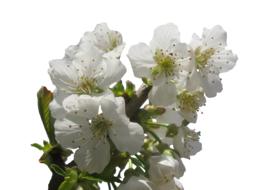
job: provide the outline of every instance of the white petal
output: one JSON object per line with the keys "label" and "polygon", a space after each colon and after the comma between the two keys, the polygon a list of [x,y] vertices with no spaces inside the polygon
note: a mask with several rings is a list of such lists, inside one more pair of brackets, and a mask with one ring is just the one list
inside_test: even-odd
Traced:
{"label": "white petal", "polygon": [[153,54],[151,50],[147,45],[143,43],[139,43],[139,44],[133,46],[129,49],[128,56],[129,59],[135,76],[139,78],[145,77],[150,78],[151,76],[151,74],[150,69],[155,66],[155,63],[153,58]]}
{"label": "white petal", "polygon": [[113,49],[114,50],[108,52],[103,55],[104,58],[110,58],[108,59],[117,58],[119,59],[121,56],[123,50],[125,46],[124,42],[123,44],[119,45]]}
{"label": "white petal", "polygon": [[108,139],[103,139],[99,140],[95,138],[85,143],[81,145],[81,146],[75,153],[74,159],[77,164],[78,168],[84,171],[86,171],[90,173],[101,173],[110,161],[110,146],[107,140]]}
{"label": "white petal", "polygon": [[104,68],[105,69],[103,78],[101,80],[99,83],[100,86],[106,88],[104,87],[108,87],[113,83],[118,82],[123,76],[126,72],[126,67],[119,61],[121,60],[115,59],[105,59],[103,64],[105,65]]}
{"label": "white petal", "polygon": [[151,182],[147,179],[143,177],[139,178],[141,177],[132,176],[128,181],[126,184],[121,184],[118,189],[119,190],[156,190],[156,189],[153,183]]}
{"label": "white petal", "polygon": [[54,99],[50,102],[49,106],[51,113],[52,117],[56,119],[60,119],[64,118],[66,112],[63,107],[62,104],[63,100],[70,95],[66,93],[64,93],[64,92],[57,89],[56,89],[53,94]]}
{"label": "white petal", "polygon": [[119,120],[118,115],[125,115],[125,101],[123,97],[115,97],[111,95],[107,95],[100,99],[101,107],[103,114],[106,118],[110,118],[112,120]]}
{"label": "white petal", "polygon": [[129,120],[127,119],[122,117],[121,120],[115,122],[115,120],[113,125],[109,130],[109,135],[111,139],[117,148],[119,150],[125,152],[129,152],[130,154],[134,154],[138,152],[141,148],[144,143],[144,133],[143,129],[139,124],[127,121]]}
{"label": "white petal", "polygon": [[167,137],[166,138],[167,128],[163,127],[159,127],[161,128],[153,129],[153,133],[154,131],[155,133],[162,141],[164,143],[168,145],[172,145],[173,143],[173,139],[169,137]]}
{"label": "white petal", "polygon": [[90,44],[88,43],[84,43],[86,44],[80,44],[80,48],[78,52],[75,55],[75,59],[73,60],[73,64],[80,70],[81,70],[85,73],[87,69],[87,67],[90,68],[93,66],[95,66],[101,62],[102,60],[102,56],[103,52],[98,49]]}
{"label": "white petal", "polygon": [[78,83],[78,74],[76,69],[75,66],[72,65],[71,62],[65,59],[60,59],[62,60],[54,60],[50,61],[50,67],[48,71],[52,81],[55,86],[61,90],[65,92],[72,92],[76,90]]}
{"label": "white petal", "polygon": [[157,105],[165,106],[173,104],[176,100],[176,97],[177,93],[175,85],[169,82],[163,85],[155,86],[153,86],[149,94],[149,99],[152,104]]}
{"label": "white petal", "polygon": [[217,74],[206,74],[205,77],[201,78],[203,79],[201,80],[203,89],[207,97],[215,97],[219,91],[220,92],[221,92],[223,88],[222,85],[221,80]]}
{"label": "white petal", "polygon": [[154,52],[158,49],[162,49],[167,50],[171,49],[176,44],[180,41],[180,34],[178,29],[177,26],[171,23],[168,24],[159,26],[155,29],[152,41],[150,43],[151,48],[153,51]]}
{"label": "white petal", "polygon": [[83,38],[82,39],[82,44],[84,44],[88,42],[93,45],[97,48],[105,53],[103,56],[108,58],[109,57],[115,58],[119,58],[124,47],[122,36],[119,32],[111,30],[109,28],[106,23],[101,23],[96,26],[93,32],[89,32],[85,33]]}
{"label": "white petal", "polygon": [[192,36],[192,41],[191,39],[190,46],[195,50],[197,48],[202,46],[202,40],[198,35],[194,33]]}
{"label": "white petal", "polygon": [[150,157],[149,161],[150,167],[148,171],[150,176],[150,179],[156,184],[160,184],[165,183],[170,180],[171,180],[175,177],[177,177],[178,178],[183,176],[185,169],[183,165],[181,159],[180,161],[176,159],[171,156],[163,155],[159,156],[154,156]]}
{"label": "white petal", "polygon": [[66,148],[75,148],[79,147],[82,142],[82,132],[79,125],[71,121],[65,119],[63,120],[56,120],[54,125],[56,138],[59,143]]}
{"label": "white petal", "polygon": [[181,124],[183,120],[183,118],[178,111],[175,110],[171,107],[167,107],[165,113],[161,115],[156,118],[158,122],[163,123],[176,124],[174,125],[181,126]]}
{"label": "white petal", "polygon": [[80,95],[82,96],[75,95],[71,95],[63,101],[63,106],[67,113],[66,117],[71,120],[76,122],[82,125],[82,124],[87,123],[87,119],[90,119],[97,115],[99,106],[97,99],[87,95]]}
{"label": "white petal", "polygon": [[198,117],[197,112],[183,112],[182,110],[181,114],[183,118],[189,122],[194,123],[196,123],[197,119],[197,115]]}
{"label": "white petal", "polygon": [[73,45],[69,46],[69,47],[65,49],[65,58],[70,59],[70,60],[74,59],[75,55],[79,50],[79,45]]}
{"label": "white petal", "polygon": [[226,46],[227,34],[221,26],[217,25],[210,29],[204,28],[202,37],[203,41],[203,45],[209,48],[215,48],[213,49],[225,47]]}
{"label": "white petal", "polygon": [[224,50],[220,50],[219,52],[214,54],[210,59],[208,63],[209,65],[212,64],[216,67],[217,67],[220,73],[229,71],[230,70],[234,67],[237,60],[238,59],[236,55],[231,52],[233,51],[222,49]]}
{"label": "white petal", "polygon": [[175,178],[171,180],[164,184],[162,184],[159,186],[159,190],[184,190],[184,189],[181,183]]}

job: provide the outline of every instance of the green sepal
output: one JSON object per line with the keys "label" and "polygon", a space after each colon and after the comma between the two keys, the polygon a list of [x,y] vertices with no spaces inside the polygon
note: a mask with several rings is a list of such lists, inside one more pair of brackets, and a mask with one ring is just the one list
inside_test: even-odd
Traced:
{"label": "green sepal", "polygon": [[76,169],[68,169],[70,168],[66,169],[66,174],[64,178],[64,180],[59,187],[58,190],[76,190],[76,188],[78,185],[78,171],[77,173]]}
{"label": "green sepal", "polygon": [[143,83],[147,85],[148,86],[152,86],[152,81],[151,80],[146,78],[142,78]]}
{"label": "green sepal", "polygon": [[37,148],[39,150],[43,151],[44,149],[45,148],[41,145],[37,143],[33,143],[32,145],[31,143],[31,146]]}
{"label": "green sepal", "polygon": [[135,95],[135,85],[130,81],[126,81],[126,88],[125,92],[127,96],[132,97]]}
{"label": "green sepal", "polygon": [[123,96],[125,92],[125,89],[121,80],[120,81],[116,83],[116,85],[112,88],[111,89],[115,96]]}
{"label": "green sepal", "polygon": [[51,144],[56,144],[57,142],[55,138],[54,129],[53,122],[54,124],[53,118],[52,120],[51,113],[49,107],[49,105],[53,98],[53,93],[50,91],[45,87],[41,87],[37,94],[38,103],[38,107],[41,119],[43,123],[45,131],[46,131],[48,137]]}

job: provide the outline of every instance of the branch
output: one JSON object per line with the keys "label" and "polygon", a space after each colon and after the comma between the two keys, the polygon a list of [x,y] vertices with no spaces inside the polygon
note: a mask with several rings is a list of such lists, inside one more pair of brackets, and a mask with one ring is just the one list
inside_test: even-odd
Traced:
{"label": "branch", "polygon": [[134,117],[135,117],[137,112],[139,109],[147,99],[148,98],[148,94],[152,87],[144,84],[142,84],[140,88],[137,90],[136,94],[126,105],[126,114],[132,121]]}

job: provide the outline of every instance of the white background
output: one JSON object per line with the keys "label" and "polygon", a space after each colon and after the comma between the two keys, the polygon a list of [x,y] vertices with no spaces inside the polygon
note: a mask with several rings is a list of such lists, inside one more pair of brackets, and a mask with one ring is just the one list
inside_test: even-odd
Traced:
{"label": "white background", "polygon": [[134,81],[140,81],[131,77],[132,73],[125,55],[129,46],[141,41],[150,42],[154,27],[169,22],[173,22],[178,25],[182,35],[182,41],[189,42],[193,31],[201,35],[203,27],[211,27],[216,24],[221,24],[228,33],[228,47],[238,54],[239,59],[234,70],[223,75],[224,91],[215,98],[208,100],[207,105],[203,110],[204,114],[200,116],[196,128],[202,130],[203,151],[189,161],[185,162],[187,171],[181,180],[186,190],[200,190],[227,189],[231,190],[246,189],[252,189],[253,154],[252,141],[253,128],[252,124],[253,92],[252,87],[253,77],[252,54],[253,31],[252,22],[253,14],[251,1],[226,1],[216,0],[206,1],[202,0],[196,1],[165,0],[148,1],[128,0],[124,1],[116,0],[69,1],[59,0],[0,0],[0,7],[0,109],[1,113],[0,118],[1,125],[0,136],[1,153],[0,160],[1,189],[27,189],[46,190],[49,179],[51,175],[46,166],[39,164],[37,160],[41,153],[29,145],[35,142],[41,143],[46,137],[36,106],[36,93],[42,84],[54,90],[47,74],[48,60],[62,57],[67,46],[72,44],[76,44],[83,33],[88,30],[93,30],[96,24],[102,22],[107,22],[111,28],[116,29],[121,32],[127,45],[122,59],[129,69],[129,74],[124,77]]}

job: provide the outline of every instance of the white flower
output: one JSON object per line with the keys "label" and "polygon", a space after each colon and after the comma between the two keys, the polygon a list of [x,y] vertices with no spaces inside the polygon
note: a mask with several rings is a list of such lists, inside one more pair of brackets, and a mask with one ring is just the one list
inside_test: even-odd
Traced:
{"label": "white flower", "polygon": [[188,122],[192,122],[195,123],[197,119],[197,111],[198,113],[200,107],[204,105],[205,105],[206,100],[202,89],[201,88],[190,91],[192,90],[190,90],[185,89],[179,90],[175,103],[171,105],[166,107],[166,109],[165,113],[161,115],[156,118],[158,122],[168,123],[178,125],[176,126],[181,126],[181,124],[184,119],[188,121]]}
{"label": "white flower", "polygon": [[[55,132],[58,142],[63,146],[67,148],[79,148],[75,153],[74,159],[80,169],[92,173],[101,173],[109,162],[110,160],[110,145],[107,137],[109,137],[119,151],[125,152],[129,152],[130,154],[134,154],[139,151],[144,141],[144,136],[142,127],[138,124],[129,121],[125,114],[125,106],[124,99],[120,97],[115,99],[112,95],[105,96],[100,99],[86,95],[72,95],[63,100],[63,106],[67,113],[64,119],[56,120],[55,125]],[[102,112],[98,112],[100,108]]]}
{"label": "white flower", "polygon": [[77,58],[73,60],[64,59],[54,60],[50,62],[49,74],[55,86],[60,90],[66,93],[73,94],[95,94],[107,89],[111,84],[120,80],[126,71],[126,69],[121,63],[118,59],[101,59],[100,55],[95,49],[91,47],[86,47],[90,50],[83,51],[78,53]]}
{"label": "white flower", "polygon": [[92,46],[88,45],[82,50],[75,54],[75,58],[72,59],[66,58],[51,61],[50,63],[49,74],[53,83],[56,87],[56,92],[58,92],[54,94],[54,101],[50,105],[50,107],[52,114],[55,118],[58,118],[65,115],[61,107],[62,105],[62,101],[68,96],[72,94],[86,94],[94,96],[100,96],[109,93],[111,93],[108,88],[111,84],[120,80],[125,73],[126,69],[124,65],[117,59],[101,58],[102,54],[95,48]]}
{"label": "white flower", "polygon": [[200,85],[203,89],[207,97],[214,97],[217,93],[222,91],[222,85],[221,80],[219,76],[220,73],[228,71],[233,68],[237,60],[237,55],[233,54],[231,50],[226,50],[225,48],[226,44],[227,36],[226,32],[224,31],[222,27],[217,25],[210,29],[205,28],[203,32],[202,39],[195,34],[194,33],[191,45],[193,49],[195,68],[190,75],[190,79],[189,83],[194,83],[191,85]]}
{"label": "white flower", "polygon": [[196,132],[195,131],[190,129],[187,127],[180,127],[179,129],[178,127],[178,132],[174,139],[173,145],[175,150],[180,154],[180,157],[188,158],[189,160],[190,156],[194,155],[202,149],[202,145],[199,141],[199,139],[200,133]]}
{"label": "white flower", "polygon": [[118,58],[120,57],[124,47],[124,42],[123,44],[122,36],[118,31],[110,30],[106,23],[100,23],[102,24],[98,24],[95,28],[94,31],[90,32],[86,32],[81,40],[80,45],[81,48],[82,46],[82,44],[90,43],[91,44],[98,48],[101,52],[102,51],[105,57],[109,57]]}
{"label": "white flower", "polygon": [[158,189],[159,190],[184,190],[184,189],[181,183],[175,178],[172,179],[172,180],[167,183],[159,185],[158,187],[157,185]]}
{"label": "white flower", "polygon": [[151,80],[153,84],[153,88],[149,94],[149,99],[152,104],[158,105],[162,105],[166,106],[172,103],[176,100],[176,88],[175,84],[184,76],[185,72],[189,72],[189,68],[191,58],[189,50],[187,45],[179,42],[180,35],[177,27],[173,24],[166,24],[159,27],[155,29],[153,38],[150,43],[150,46],[143,43],[140,43],[136,45],[131,47],[129,51],[128,56],[132,66],[135,76],[141,78],[147,78]]}
{"label": "white flower", "polygon": [[143,177],[140,177],[132,176],[128,181],[126,184],[121,184],[118,189],[119,190],[157,190],[157,188],[155,188],[155,185],[147,179]]}
{"label": "white flower", "polygon": [[172,180],[175,177],[179,178],[183,176],[185,169],[185,168],[180,158],[176,159],[171,155],[162,155],[158,156],[152,156],[149,160],[150,167],[148,172],[151,180],[154,184],[159,185],[167,183]]}

